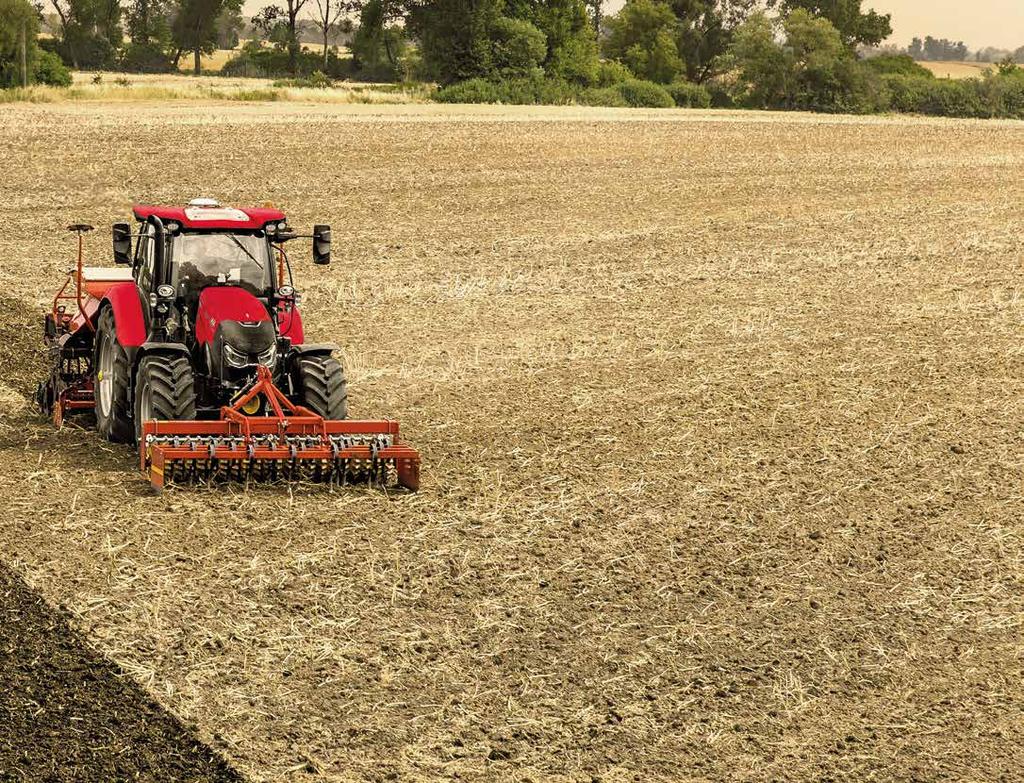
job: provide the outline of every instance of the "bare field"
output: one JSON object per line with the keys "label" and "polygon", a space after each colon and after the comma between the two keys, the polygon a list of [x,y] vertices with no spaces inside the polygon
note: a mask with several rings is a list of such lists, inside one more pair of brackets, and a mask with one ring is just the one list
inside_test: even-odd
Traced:
{"label": "bare field", "polygon": [[986,70],[995,70],[996,66],[992,63],[974,62],[935,61],[931,62],[920,62],[919,64],[931,71],[934,75],[940,78],[946,78],[961,79],[981,77]]}
{"label": "bare field", "polygon": [[[909,119],[523,108],[208,105],[20,104],[0,107],[4,162],[0,276],[5,294],[0,483],[7,521],[0,531],[0,556],[51,602],[68,606],[89,638],[252,780],[508,779],[513,780],[1012,780],[1024,766],[1022,495],[1022,313],[1024,124]],[[91,255],[107,258],[110,221],[126,218],[131,199],[177,203],[197,195],[283,205],[296,225],[333,223],[336,261],[326,272],[296,259],[310,336],[343,346],[354,416],[396,416],[425,457],[423,492],[414,496],[307,489],[149,494],[129,452],[73,425],[54,433],[24,402],[38,373],[36,313],[71,258],[63,225],[83,219],[105,228],[88,240]]]}

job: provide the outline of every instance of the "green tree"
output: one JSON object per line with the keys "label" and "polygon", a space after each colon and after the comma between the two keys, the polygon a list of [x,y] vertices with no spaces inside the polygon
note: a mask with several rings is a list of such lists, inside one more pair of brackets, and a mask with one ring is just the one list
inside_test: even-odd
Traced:
{"label": "green tree", "polygon": [[531,23],[522,19],[514,19],[502,16],[494,21],[491,28],[491,37],[493,46],[492,59],[494,68],[504,76],[520,76],[529,74],[541,66],[547,56],[547,40],[543,32]]}
{"label": "green tree", "polygon": [[134,0],[125,7],[126,27],[130,42],[123,52],[121,58],[121,66],[129,71],[156,72],[169,71],[175,64],[170,19],[171,9],[169,0]]}
{"label": "green tree", "polygon": [[[811,15],[826,19],[835,27],[846,46],[852,49],[858,45],[877,46],[892,34],[891,15],[878,13],[872,9],[862,11],[862,0],[781,0],[784,11],[804,10]],[[770,0],[770,5],[774,5],[777,0]]]}
{"label": "green tree", "polygon": [[410,7],[406,19],[407,30],[418,40],[426,72],[443,85],[477,77],[491,76],[494,68],[492,41],[490,35],[496,21],[502,16],[500,0],[431,0]]}
{"label": "green tree", "polygon": [[298,55],[301,50],[301,45],[298,39],[297,30],[297,18],[308,0],[285,0],[285,14],[287,29],[287,42],[286,46],[289,57],[289,71],[294,77],[297,73],[297,65]]}
{"label": "green tree", "polygon": [[546,40],[546,54],[543,61],[543,67],[549,76],[587,84],[593,83],[597,79],[598,59],[597,39],[584,0],[506,0],[503,12],[506,17],[528,21],[542,32]]}
{"label": "green tree", "polygon": [[171,30],[172,38],[179,54],[188,51],[193,53],[194,61],[194,73],[198,76],[201,72],[201,57],[203,53],[210,54],[216,49],[219,35],[218,22],[226,11],[240,11],[242,0],[180,0]]}
{"label": "green tree", "polygon": [[323,71],[327,73],[329,60],[329,41],[341,31],[351,31],[352,27],[351,20],[344,18],[345,14],[356,9],[356,3],[352,0],[316,0],[316,15],[313,22],[322,36],[323,46]]}
{"label": "green tree", "polygon": [[736,30],[731,50],[739,70],[739,80],[747,85],[748,92],[747,101],[752,105],[758,107],[778,106],[784,103],[789,92],[792,66],[786,51],[776,40],[774,27],[771,20],[763,13],[756,13]]}
{"label": "green tree", "polygon": [[353,37],[351,47],[356,67],[378,78],[397,78],[399,62],[407,46],[403,29],[391,23],[388,14],[389,8],[380,0],[370,0],[363,6],[360,16],[360,23]]}
{"label": "green tree", "polygon": [[257,39],[271,43],[275,48],[282,51],[286,48],[288,40],[288,29],[284,17],[285,13],[283,9],[275,5],[262,7],[257,14],[251,18],[252,31]]}
{"label": "green tree", "polygon": [[62,56],[73,64],[75,68],[84,67],[91,68],[112,66],[116,51],[123,37],[121,26],[121,8],[119,0],[51,0],[51,4],[60,20],[60,37],[59,50]]}
{"label": "green tree", "polygon": [[864,112],[877,109],[882,101],[878,77],[873,69],[859,62],[846,45],[839,32],[828,20],[798,8],[781,20],[782,43],[772,23],[764,14],[756,14],[737,29],[731,52],[739,71],[740,81],[747,86],[746,103],[754,107]]}
{"label": "green tree", "polygon": [[[0,87],[10,87],[22,84],[22,59],[24,54],[26,69],[25,77],[32,73],[37,59],[37,51],[36,41],[39,29],[38,13],[26,0],[0,0]],[[22,45],[26,49],[22,53]]]}
{"label": "green tree", "polygon": [[679,22],[678,43],[679,52],[685,63],[687,80],[696,83],[703,83],[718,73],[725,54],[731,43],[734,30],[749,16],[757,0],[671,0],[670,5]]}
{"label": "green tree", "polygon": [[655,0],[628,0],[619,13],[606,21],[610,32],[604,43],[605,56],[621,61],[635,74],[641,78],[660,83],[670,83],[684,71],[684,62],[680,56],[677,42],[678,30],[678,21],[672,10],[666,3]]}

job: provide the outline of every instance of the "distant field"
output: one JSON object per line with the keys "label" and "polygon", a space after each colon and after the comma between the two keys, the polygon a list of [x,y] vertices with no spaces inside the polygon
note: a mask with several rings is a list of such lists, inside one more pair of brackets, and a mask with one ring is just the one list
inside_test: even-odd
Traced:
{"label": "distant field", "polygon": [[[240,52],[241,47],[247,43],[247,39],[241,39],[238,47],[234,49],[217,49],[212,54],[201,56],[201,68],[206,71],[220,71],[229,60]],[[192,54],[185,54],[179,62],[179,70],[185,72],[192,72],[194,63]],[[314,44],[303,44],[302,48],[307,51],[322,52],[322,47]]]}
{"label": "distant field", "polygon": [[[220,71],[229,60],[239,52],[239,49],[217,49],[212,54],[201,56],[201,66],[203,70],[214,71]],[[191,54],[187,54],[182,56],[179,62],[179,70],[185,72],[191,72],[195,63]]]}
{"label": "distant field", "polygon": [[985,70],[995,67],[990,63],[968,62],[920,62],[919,64],[931,71],[936,77],[945,78],[961,79],[981,76]]}

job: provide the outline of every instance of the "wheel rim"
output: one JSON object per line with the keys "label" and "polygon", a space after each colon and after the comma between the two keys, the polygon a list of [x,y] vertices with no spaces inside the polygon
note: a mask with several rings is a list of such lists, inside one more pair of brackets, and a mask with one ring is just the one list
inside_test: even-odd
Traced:
{"label": "wheel rim", "polygon": [[114,360],[110,333],[104,333],[100,348],[98,382],[98,392],[101,412],[106,417],[111,416],[114,378]]}
{"label": "wheel rim", "polygon": [[151,392],[148,382],[143,381],[139,394],[139,415],[137,424],[140,432],[143,424],[153,418]]}

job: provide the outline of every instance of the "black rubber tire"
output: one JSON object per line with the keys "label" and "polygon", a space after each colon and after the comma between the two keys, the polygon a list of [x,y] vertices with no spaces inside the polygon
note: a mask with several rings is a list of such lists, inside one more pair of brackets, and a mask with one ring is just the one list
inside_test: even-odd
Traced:
{"label": "black rubber tire", "polygon": [[141,438],[143,423],[148,420],[194,420],[196,416],[196,402],[193,371],[189,358],[182,356],[170,356],[157,354],[146,356],[140,361],[136,376],[135,413],[135,429],[136,441]]}
{"label": "black rubber tire", "polygon": [[[130,371],[127,353],[118,341],[113,313],[110,308],[105,308],[98,320],[95,341],[93,368],[94,407],[98,430],[101,435],[114,442],[128,443],[133,441],[134,434],[129,393]],[[112,353],[108,366],[112,369],[110,381],[112,384],[109,410],[105,412],[101,399],[101,370],[105,366],[103,354],[106,350]]]}
{"label": "black rubber tire", "polygon": [[335,358],[327,355],[299,356],[294,363],[294,377],[296,397],[295,402],[308,408],[327,419],[339,420],[347,418],[347,383],[343,368]]}

